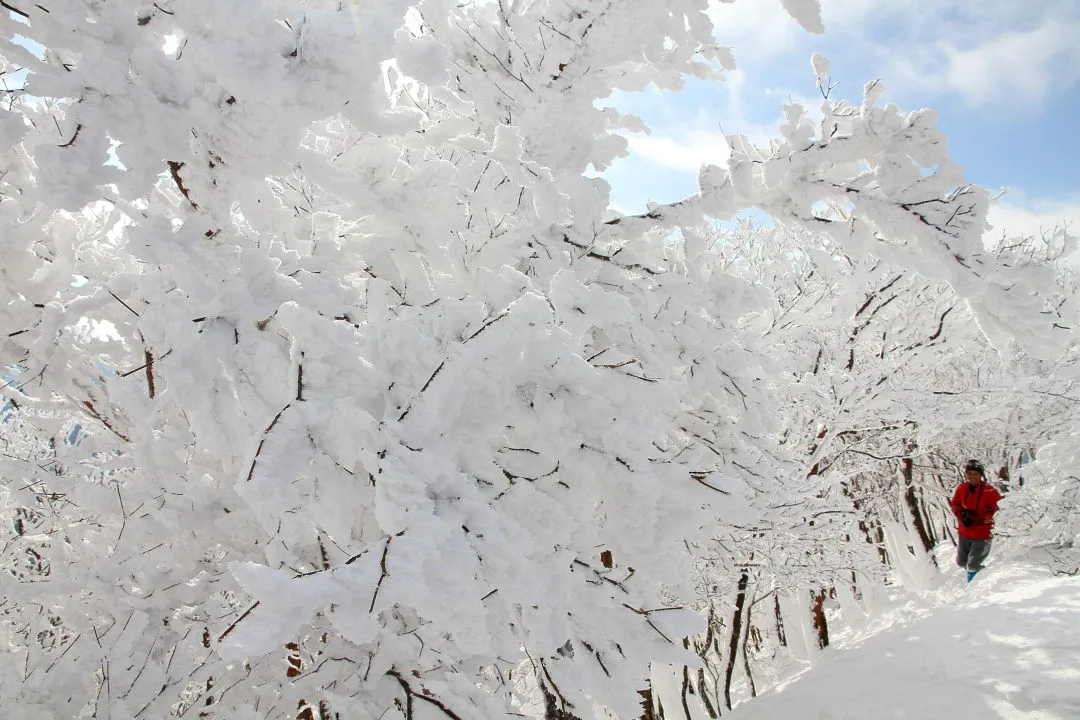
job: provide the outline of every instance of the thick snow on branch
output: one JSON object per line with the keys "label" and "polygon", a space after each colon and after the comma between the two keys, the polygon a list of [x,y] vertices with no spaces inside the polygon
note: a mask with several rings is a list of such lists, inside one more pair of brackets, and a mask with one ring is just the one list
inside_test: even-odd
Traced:
{"label": "thick snow on branch", "polygon": [[[1046,329],[1036,267],[1012,268],[979,250],[987,196],[950,165],[931,114],[880,107],[872,85],[862,106],[826,105],[820,128],[791,106],[780,138],[768,151],[740,144],[727,168],[703,167],[699,195],[638,217],[612,217],[606,182],[584,176],[627,151],[615,130],[641,123],[595,104],[616,89],[679,88],[687,76],[714,77],[731,62],[715,41],[704,0],[611,0],[303,2],[59,2],[12,4],[0,25],[43,48],[5,44],[3,56],[30,69],[26,89],[8,92],[0,114],[5,169],[0,175],[0,354],[15,369],[2,394],[39,429],[8,475],[21,493],[4,499],[6,513],[34,506],[41,534],[18,530],[19,566],[4,576],[4,595],[19,606],[2,620],[22,674],[5,700],[29,716],[168,717],[199,708],[235,719],[323,705],[348,717],[413,717],[414,705],[452,717],[499,717],[547,702],[583,718],[599,709],[634,718],[652,663],[698,663],[682,639],[703,629],[689,547],[717,530],[778,522],[770,500],[788,474],[798,476],[808,503],[826,498],[798,449],[783,446],[793,367],[807,372],[795,335],[785,334],[775,354],[760,313],[774,310],[779,335],[789,304],[705,241],[702,221],[754,206],[815,234],[806,252],[877,259],[953,289],[994,342],[1017,337],[1050,353],[1057,328]],[[920,320],[886,345],[889,359],[930,343],[945,310],[905,283]],[[820,31],[816,3],[784,3],[805,28]],[[836,393],[851,398],[867,392],[864,376]],[[814,204],[829,200],[843,216],[816,217]],[[882,295],[866,319],[890,317]],[[867,357],[869,331],[847,349]],[[69,442],[56,441],[74,421],[80,427]],[[888,386],[880,406],[899,405]]]}

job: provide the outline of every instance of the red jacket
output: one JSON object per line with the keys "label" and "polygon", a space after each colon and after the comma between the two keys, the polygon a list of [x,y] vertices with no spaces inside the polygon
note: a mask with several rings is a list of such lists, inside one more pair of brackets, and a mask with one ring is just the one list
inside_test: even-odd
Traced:
{"label": "red jacket", "polygon": [[997,510],[1001,495],[997,490],[987,483],[976,484],[973,490],[969,483],[965,481],[958,486],[951,501],[951,508],[954,516],[960,521],[963,510],[970,511],[973,522],[969,527],[958,521],[958,532],[961,537],[973,539],[990,539],[993,525],[993,515]]}

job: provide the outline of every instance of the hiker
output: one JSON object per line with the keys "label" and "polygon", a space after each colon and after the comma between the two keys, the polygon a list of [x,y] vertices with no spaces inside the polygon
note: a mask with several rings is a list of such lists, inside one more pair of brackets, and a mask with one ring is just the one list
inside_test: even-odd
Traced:
{"label": "hiker", "polygon": [[951,502],[951,509],[958,521],[958,529],[959,541],[956,561],[958,566],[967,570],[967,579],[970,583],[975,575],[982,567],[989,554],[991,547],[991,532],[993,525],[993,515],[997,510],[1001,495],[994,487],[987,483],[983,464],[977,460],[969,460],[964,467],[965,480],[956,489]]}

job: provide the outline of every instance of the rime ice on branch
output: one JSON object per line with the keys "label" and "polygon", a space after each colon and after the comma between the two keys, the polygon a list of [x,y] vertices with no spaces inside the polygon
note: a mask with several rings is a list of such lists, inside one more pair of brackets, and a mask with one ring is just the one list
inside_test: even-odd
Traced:
{"label": "rime ice on branch", "polygon": [[[110,711],[115,717],[180,717],[196,705],[229,718],[252,718],[275,706],[300,716],[407,717],[419,706],[456,719],[535,711],[544,698],[564,713],[591,717],[593,705],[632,718],[652,663],[696,663],[681,639],[701,629],[686,546],[721,523],[750,525],[764,506],[758,480],[795,463],[776,449],[778,401],[768,352],[745,340],[740,320],[759,309],[761,293],[692,240],[674,249],[671,231],[753,206],[826,234],[852,255],[878,254],[956,288],[994,338],[1017,322],[1039,322],[1006,279],[984,290],[970,279],[1002,268],[976,250],[986,195],[958,178],[929,115],[879,107],[872,86],[862,106],[833,106],[816,130],[792,107],[783,138],[769,153],[739,147],[729,168],[703,168],[700,194],[640,217],[612,217],[606,182],[582,175],[627,151],[617,130],[643,124],[595,103],[617,89],[678,88],[686,76],[716,77],[730,54],[716,44],[704,0],[421,2],[12,2],[0,26],[37,44],[3,46],[4,69],[29,68],[27,87],[9,92],[0,115],[5,170],[0,176],[0,352],[20,373],[2,392],[49,434],[74,417],[87,435],[77,444],[55,446],[69,472],[28,478],[37,504],[59,492],[67,504],[48,506],[59,528],[33,552],[50,557],[46,582],[4,579],[4,595],[23,608],[3,619],[23,676],[10,698],[30,718]],[[842,222],[813,217],[811,207],[826,198],[851,207]],[[784,3],[811,30],[812,2]],[[34,639],[46,624],[64,628],[52,645]]]}

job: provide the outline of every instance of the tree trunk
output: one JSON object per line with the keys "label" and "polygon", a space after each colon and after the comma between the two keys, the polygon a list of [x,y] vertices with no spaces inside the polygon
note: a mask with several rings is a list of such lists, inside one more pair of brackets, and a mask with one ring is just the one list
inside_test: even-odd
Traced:
{"label": "tree trunk", "polygon": [[936,546],[938,538],[934,531],[935,529],[933,523],[932,507],[927,505],[925,495],[921,494],[919,505],[929,537],[934,546]]}
{"label": "tree trunk", "polygon": [[742,617],[746,599],[746,592],[749,580],[748,571],[744,568],[738,582],[736,600],[730,637],[728,656],[725,678],[724,696],[727,709],[732,709],[731,694],[731,686],[736,662],[738,655],[738,649],[741,638]]}
{"label": "tree trunk", "polygon": [[[538,684],[544,699],[545,712],[544,715],[544,720],[582,720],[568,710],[568,704],[558,695],[549,688],[543,677],[537,676]],[[543,672],[546,674],[546,667]]]}
{"label": "tree trunk", "polygon": [[744,633],[742,643],[743,658],[745,671],[750,690],[750,694],[752,698],[757,698],[756,688],[751,669],[749,654],[749,637],[752,624],[752,610],[754,603],[752,596],[748,606]]}
{"label": "tree trunk", "polygon": [[888,567],[888,553],[885,548],[883,532],[878,528],[878,539],[875,541],[871,528],[866,521],[863,511],[863,502],[857,497],[860,490],[857,484],[841,483],[841,492],[850,499],[856,512],[858,527],[865,537],[866,541],[877,549],[882,565]]}
{"label": "tree trunk", "polygon": [[719,714],[713,706],[708,694],[705,682],[705,672],[704,667],[700,667],[697,672],[698,692],[700,698],[710,718],[714,720],[718,718]]}
{"label": "tree trunk", "polygon": [[819,648],[823,649],[829,646],[829,642],[827,621],[824,609],[824,603],[826,596],[826,592],[823,588],[818,594],[811,593],[813,600],[812,606],[813,626],[817,632],[817,636]]}
{"label": "tree trunk", "polygon": [[911,458],[902,458],[902,472],[905,485],[905,501],[912,518],[913,524],[925,551],[936,567],[937,563],[932,553],[934,545],[920,509],[914,481],[913,462]]}
{"label": "tree trunk", "polygon": [[637,691],[642,698],[641,705],[643,714],[639,720],[659,720],[663,716],[658,713],[654,707],[654,696],[650,681],[648,689]]}
{"label": "tree trunk", "polygon": [[683,675],[681,689],[681,702],[686,720],[693,720],[688,704],[688,694],[693,692],[689,676],[689,669],[684,665],[682,669]]}
{"label": "tree trunk", "polygon": [[879,520],[875,527],[877,539],[875,544],[878,550],[882,565],[886,567],[890,567],[888,552],[886,548],[884,529]]}
{"label": "tree trunk", "polygon": [[782,647],[787,647],[786,634],[782,615],[779,600],[779,590],[774,595],[774,611],[778,638]]}

